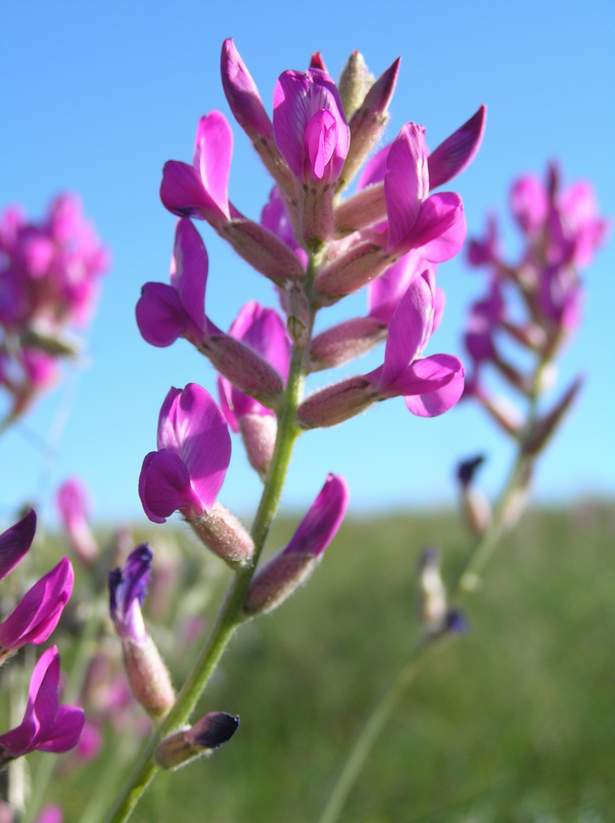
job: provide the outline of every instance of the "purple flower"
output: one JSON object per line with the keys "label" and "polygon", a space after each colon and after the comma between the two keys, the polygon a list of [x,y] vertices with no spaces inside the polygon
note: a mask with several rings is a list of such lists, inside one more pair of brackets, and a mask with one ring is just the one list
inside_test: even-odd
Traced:
{"label": "purple flower", "polygon": [[[428,271],[435,277],[435,267],[422,259],[419,253],[415,249],[400,257],[400,259],[369,285],[368,293],[369,315],[378,319],[384,324],[388,324],[401,299],[406,292],[413,278],[420,275],[423,271]],[[439,305],[444,306],[444,294],[441,289],[437,289]]]}
{"label": "purple flower", "polygon": [[350,144],[350,131],[343,114],[343,109],[336,86],[324,71],[313,68],[305,72],[286,71],[281,74],[275,86],[273,124],[276,143],[281,153],[296,178],[301,181],[312,181],[324,184],[335,182],[340,175]]}
{"label": "purple flower", "polygon": [[297,528],[292,538],[285,548],[271,559],[253,578],[247,596],[245,608],[249,615],[273,610],[292,594],[311,574],[338,531],[344,517],[348,503],[348,489],[345,480],[340,476],[329,474],[319,494]]}
{"label": "purple flower", "polygon": [[482,238],[471,238],[467,244],[467,258],[469,265],[477,267],[492,264],[497,265],[499,258],[499,239],[497,218],[491,213],[487,218],[485,233]]}
{"label": "purple flower", "polygon": [[465,222],[461,197],[452,193],[440,193],[429,196],[430,184],[427,148],[425,144],[423,127],[410,123],[403,127],[398,137],[391,146],[387,156],[384,186],[387,209],[387,249],[401,255],[413,248],[420,248],[422,257],[433,262],[447,261],[459,251],[465,238]]}
{"label": "purple flower", "polygon": [[529,235],[534,234],[542,228],[545,222],[549,209],[548,193],[539,178],[534,175],[525,175],[514,181],[510,194],[510,205],[511,211],[523,232]]}
{"label": "purple flower", "polygon": [[431,272],[424,272],[420,277],[414,277],[404,296],[400,301],[390,320],[383,366],[366,376],[381,397],[403,396],[408,409],[415,415],[431,417],[444,413],[457,403],[463,391],[464,373],[462,364],[456,357],[445,354],[438,354],[423,358],[419,357],[436,329],[442,313],[441,298],[435,286],[435,280]]}
{"label": "purple flower", "polygon": [[491,359],[495,356],[495,350],[493,338],[495,332],[503,320],[505,308],[500,281],[494,276],[491,281],[487,295],[483,298],[473,303],[470,309],[464,337],[467,350],[476,365]]}
{"label": "purple flower", "polygon": [[207,391],[195,383],[189,383],[183,390],[171,388],[160,410],[157,440],[158,450],[148,453],[143,462],[139,482],[139,494],[146,514],[152,522],[163,523],[176,509],[188,514],[199,515],[211,508],[221,487],[230,461],[231,447],[230,437],[226,423],[214,401]]}
{"label": "purple flower", "polygon": [[29,688],[28,700],[23,719],[20,725],[0,736],[0,760],[5,762],[36,750],[58,753],[67,751],[77,745],[84,725],[84,712],[80,707],[59,704],[60,660],[58,649],[54,646],[44,651],[33,670]]}
{"label": "purple flower", "polygon": [[190,220],[184,218],[179,220],[176,228],[174,250],[171,268],[171,283],[148,282],[142,288],[141,296],[136,307],[137,324],[144,339],[153,346],[168,347],[181,336],[198,345],[210,324],[206,318],[204,305],[208,271],[208,258],[205,245],[199,233]]}
{"label": "purple flower", "polygon": [[221,57],[221,74],[224,91],[230,107],[237,121],[252,139],[263,138],[273,138],[273,127],[270,119],[265,109],[256,85],[233,41],[230,37],[223,42]]}
{"label": "purple flower", "polygon": [[[290,360],[290,342],[284,322],[273,309],[264,308],[257,301],[251,301],[243,306],[229,330],[229,335],[240,341],[266,360],[274,368],[285,383],[287,378]],[[223,377],[218,377],[218,385],[221,408],[228,423],[234,432],[239,430],[239,418],[255,413],[260,416],[275,416],[273,411],[239,390],[230,381]]]}
{"label": "purple flower", "polygon": [[171,160],[164,165],[160,194],[163,205],[171,212],[181,217],[195,217],[208,220],[215,226],[219,226],[231,218],[231,208],[228,198],[228,186],[233,146],[233,138],[231,129],[224,115],[217,110],[200,118],[195,137],[193,164]]}
{"label": "purple flower", "polygon": [[0,655],[15,651],[28,643],[40,644],[46,641],[54,630],[71,595],[74,581],[74,572],[69,559],[65,557],[49,572],[30,588],[14,609],[0,624]]}
{"label": "purple flower", "polygon": [[584,295],[582,285],[573,267],[552,265],[545,268],[540,276],[538,297],[540,308],[548,322],[563,332],[573,332],[581,322],[581,313]]}
{"label": "purple flower", "polygon": [[37,518],[34,510],[30,510],[23,518],[0,535],[0,580],[6,577],[21,561],[32,545],[36,529]]}
{"label": "purple flower", "polygon": [[141,611],[141,606],[145,598],[150,578],[153,553],[147,544],[142,544],[131,552],[123,569],[117,568],[109,573],[110,614],[119,637],[137,643],[143,642],[147,635]]}
{"label": "purple flower", "polygon": [[299,525],[290,541],[284,550],[283,554],[309,555],[316,558],[321,556],[328,547],[336,535],[343,520],[349,499],[348,487],[343,477],[329,473],[319,493]]}
{"label": "purple flower", "polygon": [[61,519],[70,539],[71,547],[80,560],[88,566],[94,561],[98,553],[98,548],[88,522],[88,511],[89,505],[86,488],[78,478],[69,478],[59,487],[56,500]]}
{"label": "purple flower", "polygon": [[42,809],[40,814],[37,818],[36,823],[63,823],[63,814],[61,808],[57,806],[47,806]]}

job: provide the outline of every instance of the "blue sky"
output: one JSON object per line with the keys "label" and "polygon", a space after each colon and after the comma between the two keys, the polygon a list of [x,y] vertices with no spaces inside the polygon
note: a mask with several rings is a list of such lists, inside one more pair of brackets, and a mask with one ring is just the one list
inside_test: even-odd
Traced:
{"label": "blue sky", "polygon": [[[392,110],[391,135],[408,119],[423,123],[433,146],[485,102],[490,106],[485,142],[475,163],[452,186],[464,196],[470,230],[480,229],[487,208],[504,209],[510,179],[526,170],[541,171],[548,157],[560,159],[568,180],[585,176],[594,182],[603,212],[615,216],[615,117],[613,106],[615,8],[610,0],[579,2],[367,3],[345,0],[316,8],[286,3],[22,3],[5,6],[0,37],[0,73],[4,77],[0,137],[0,203],[20,201],[32,214],[40,214],[49,198],[62,189],[78,190],[115,258],[89,339],[87,360],[0,444],[4,479],[0,496],[0,516],[4,519],[21,500],[35,496],[46,506],[52,489],[65,475],[80,474],[91,489],[100,519],[141,516],[136,483],[143,455],[153,447],[158,408],[169,386],[195,381],[213,389],[211,367],[182,341],[165,350],[151,349],[140,339],[134,321],[134,305],[143,281],[166,278],[175,220],[158,203],[160,168],[167,158],[189,159],[197,117],[217,107],[228,114],[218,75],[219,48],[224,37],[233,36],[268,102],[276,76],[285,68],[303,68],[312,51],[320,48],[332,73],[337,75],[350,51],[358,47],[377,74],[401,54],[402,70]],[[406,507],[453,501],[452,470],[456,459],[479,449],[490,454],[484,485],[496,488],[510,450],[479,410],[467,405],[431,422],[411,417],[399,400],[385,403],[341,427],[309,434],[299,445],[283,502],[301,508],[315,495],[329,469],[345,474],[351,486],[354,509]],[[612,308],[615,303],[615,250],[611,242],[587,273],[588,294],[584,327],[565,355],[559,386],[581,369],[589,376],[581,401],[541,464],[535,489],[543,500],[615,492],[615,454]],[[205,225],[202,230],[211,255],[208,305],[216,322],[224,327],[248,298],[274,303],[269,285],[234,256]],[[482,283],[459,259],[440,267],[438,280],[448,293],[448,310],[431,350],[458,352],[466,308]],[[230,193],[244,213],[258,216],[269,182],[238,127]],[[253,510],[259,486],[235,441],[233,461],[221,498],[245,514]],[[331,312],[332,320],[362,311],[363,297]]]}

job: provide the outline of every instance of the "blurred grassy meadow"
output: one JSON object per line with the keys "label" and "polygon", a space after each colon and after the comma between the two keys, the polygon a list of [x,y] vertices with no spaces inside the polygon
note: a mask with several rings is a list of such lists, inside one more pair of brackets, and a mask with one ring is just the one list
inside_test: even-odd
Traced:
{"label": "blurred grassy meadow", "polygon": [[[487,573],[484,589],[468,603],[471,632],[444,644],[441,653],[431,656],[369,760],[342,818],[344,823],[525,821],[594,823],[615,820],[615,563],[615,505],[580,503],[565,510],[533,510],[503,544]],[[225,710],[241,715],[241,727],[232,742],[211,759],[159,777],[133,819],[143,823],[197,821],[216,823],[314,823],[361,720],[411,647],[415,630],[414,571],[419,552],[428,544],[440,545],[451,569],[465,547],[463,532],[454,513],[435,512],[348,521],[309,585],[271,615],[254,621],[239,632],[202,701],[202,711]],[[136,741],[122,741],[85,766],[68,771],[53,783],[48,800],[61,803],[68,821],[82,821],[84,805],[96,795],[109,801],[114,777],[127,774],[121,751]],[[177,670],[185,671],[191,655],[185,643],[160,626],[156,636]],[[211,622],[225,582],[225,573],[208,561],[203,579],[215,589],[205,611]],[[195,575],[202,561],[186,532],[175,533],[187,574]],[[277,548],[291,532],[295,520],[285,519],[275,530],[268,546]],[[167,526],[150,534],[153,550],[172,532]],[[69,643],[59,637],[60,646],[69,663]],[[178,605],[189,613],[191,603]]]}

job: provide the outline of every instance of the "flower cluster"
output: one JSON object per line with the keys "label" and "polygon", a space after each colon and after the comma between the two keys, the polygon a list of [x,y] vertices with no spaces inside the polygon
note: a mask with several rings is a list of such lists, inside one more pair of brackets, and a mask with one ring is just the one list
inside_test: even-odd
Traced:
{"label": "flower cluster", "polygon": [[67,326],[84,326],[90,317],[98,292],[99,279],[109,265],[108,253],[99,240],[91,223],[85,219],[79,199],[71,194],[61,194],[51,202],[46,217],[39,222],[29,222],[18,207],[10,207],[0,214],[0,381],[13,400],[9,415],[12,419],[24,412],[38,393],[54,383],[57,375],[57,359],[74,353],[74,344],[65,338],[64,333]]}
{"label": "flower cluster", "polygon": [[[512,408],[491,395],[484,386],[483,374],[485,365],[491,364],[509,384],[526,396],[535,396],[553,375],[552,363],[580,323],[584,286],[579,272],[589,265],[606,234],[607,221],[600,217],[592,187],[587,181],[580,181],[563,189],[559,169],[553,164],[548,167],[545,183],[533,175],[521,176],[511,185],[510,210],[522,234],[523,246],[517,262],[508,262],[502,257],[497,220],[493,215],[489,217],[484,235],[468,242],[468,260],[471,266],[486,269],[486,292],[471,306],[465,336],[466,347],[473,364],[473,373],[466,388],[509,434],[519,434],[519,417]],[[537,356],[545,364],[540,375],[543,384],[537,385],[519,368],[507,358],[502,343],[507,338]],[[519,315],[519,303],[525,316]]]}
{"label": "flower cluster", "polygon": [[[453,407],[463,392],[464,371],[459,359],[445,354],[422,356],[443,315],[444,295],[436,285],[436,264],[454,257],[465,239],[465,221],[461,197],[451,192],[432,192],[465,168],[479,148],[485,121],[484,107],[432,152],[427,149],[424,127],[408,122],[393,141],[366,160],[383,133],[399,69],[398,59],[374,83],[363,62],[352,56],[337,87],[318,54],[306,71],[283,71],[275,86],[271,119],[252,78],[231,39],[224,42],[221,57],[222,83],[232,111],[276,183],[257,223],[247,217],[228,199],[233,140],[231,126],[218,110],[203,116],[197,126],[193,162],[168,161],[164,168],[160,199],[178,218],[169,283],[146,282],[135,312],[142,336],[154,346],[168,346],[182,336],[206,355],[217,369],[222,414],[206,391],[192,383],[182,391],[172,388],[160,412],[157,451],[146,456],[140,478],[140,495],[148,517],[158,523],[178,509],[224,558],[235,564],[250,564],[253,546],[236,521],[214,503],[230,459],[228,427],[241,433],[251,465],[265,479],[274,450],[278,414],[287,385],[292,348],[301,352],[303,373],[331,368],[358,356],[386,339],[382,366],[311,395],[297,407],[297,422],[301,429],[335,425],[380,400],[401,396],[411,413],[432,417]],[[206,247],[192,220],[205,220],[236,252],[275,284],[285,316],[252,300],[242,307],[227,334],[210,318],[205,299],[209,265]],[[315,312],[368,285],[368,315],[349,320],[312,337]],[[341,193],[360,170],[356,193],[342,201]],[[225,539],[234,543],[233,551],[219,543]]]}
{"label": "flower cluster", "polygon": [[[84,714],[81,708],[59,704],[60,672],[60,657],[54,645],[42,654],[34,668],[30,683],[27,706],[22,722],[15,728],[0,735],[0,766],[15,758],[36,750],[55,752],[64,752],[74,747],[79,740],[84,722]],[[38,645],[44,643],[54,631],[73,589],[73,571],[69,558],[63,558],[53,569],[30,588],[14,609],[0,624],[0,664],[26,644]],[[36,529],[36,515],[32,509],[24,518],[0,535],[0,579],[6,577],[22,560],[30,549]]]}

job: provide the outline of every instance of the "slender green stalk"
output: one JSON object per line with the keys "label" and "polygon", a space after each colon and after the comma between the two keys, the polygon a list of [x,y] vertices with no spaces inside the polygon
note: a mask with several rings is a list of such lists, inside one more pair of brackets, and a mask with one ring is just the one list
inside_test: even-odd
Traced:
{"label": "slender green stalk", "polygon": [[[244,601],[278,507],[294,444],[299,434],[299,429],[296,423],[296,412],[302,396],[306,356],[311,330],[309,328],[306,343],[293,346],[288,382],[278,420],[278,427],[273,457],[251,531],[255,547],[253,559],[249,567],[236,571],[212,632],[202,649],[178,696],[174,706],[147,743],[130,778],[108,819],[112,823],[122,823],[128,819],[159,769],[154,759],[155,750],[162,739],[188,721],[200,697],[233,635],[244,619],[243,610]],[[307,277],[313,279],[314,264],[313,257]]]}
{"label": "slender green stalk", "polygon": [[[440,645],[442,639],[437,637],[418,644],[412,653],[374,706],[353,744],[319,818],[317,823],[336,823],[375,743],[409,686],[414,680],[423,663],[427,651]],[[451,590],[451,595],[459,598],[475,590],[480,582],[480,574],[491,557],[507,527],[507,517],[515,496],[526,482],[527,474],[531,470],[533,457],[524,452],[522,437],[513,463],[504,486],[499,496],[490,525],[470,551]],[[537,366],[533,378],[533,389],[529,404],[526,422],[526,432],[533,424],[536,417],[541,376],[546,364],[541,360]]]}

